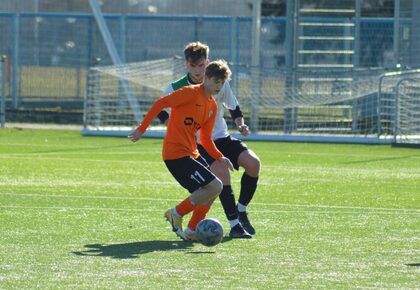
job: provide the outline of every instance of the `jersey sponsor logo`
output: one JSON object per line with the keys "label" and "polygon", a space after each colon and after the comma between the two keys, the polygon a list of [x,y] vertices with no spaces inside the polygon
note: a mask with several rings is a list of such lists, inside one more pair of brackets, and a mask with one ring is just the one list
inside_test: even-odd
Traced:
{"label": "jersey sponsor logo", "polygon": [[192,117],[186,117],[184,120],[184,125],[189,126],[191,126],[192,125],[194,121]]}
{"label": "jersey sponsor logo", "polygon": [[184,120],[184,125],[187,126],[193,126],[196,130],[197,128],[197,130],[201,128],[201,126],[197,121],[196,123],[192,117],[186,117]]}

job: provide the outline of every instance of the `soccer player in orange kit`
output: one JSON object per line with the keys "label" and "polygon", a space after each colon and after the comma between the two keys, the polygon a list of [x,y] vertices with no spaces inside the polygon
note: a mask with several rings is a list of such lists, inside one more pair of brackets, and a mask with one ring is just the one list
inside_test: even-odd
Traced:
{"label": "soccer player in orange kit", "polygon": [[[198,140],[198,149],[200,154],[210,166],[210,170],[223,182],[223,188],[219,197],[227,218],[231,227],[229,237],[234,238],[251,238],[256,232],[249,220],[247,211],[247,207],[253,198],[257,188],[261,163],[257,154],[246,145],[242,140],[234,138],[230,135],[226,121],[224,117],[224,110],[228,109],[238,130],[243,136],[247,136],[250,132],[245,122],[239,103],[230,86],[227,80],[217,95],[214,95],[218,108],[215,125],[212,135],[213,140],[217,148],[221,151],[223,155],[230,159],[235,169],[242,167],[244,170],[240,183],[241,187],[237,205],[231,183],[231,177],[227,168],[214,160],[201,145]],[[208,45],[197,41],[188,43],[184,49],[185,65],[187,72],[185,75],[168,85],[164,93],[164,96],[184,86],[201,83],[204,78],[206,65],[209,63],[209,49]],[[163,111],[157,116],[163,124],[169,119],[169,112]]]}
{"label": "soccer player in orange kit", "polygon": [[[200,129],[200,143],[216,161],[233,170],[233,166],[229,159],[223,156],[221,152],[217,149],[212,139],[212,135],[217,113],[217,105],[213,95],[218,94],[225,82],[231,77],[231,72],[225,61],[219,60],[207,64],[203,83],[198,85],[186,86],[159,99],[154,103],[139,126],[134,129],[127,137],[134,142],[140,139],[153,119],[165,108],[171,108],[171,112],[162,151],[163,159],[168,169],[177,181],[190,192],[190,196],[181,202],[177,206],[166,211],[165,216],[170,223],[175,234],[185,240],[194,240],[195,229],[199,221],[204,219],[212,204],[222,190],[222,183],[209,169],[207,162],[200,156],[195,139],[196,133]],[[182,226],[183,216],[193,211],[185,233]]]}

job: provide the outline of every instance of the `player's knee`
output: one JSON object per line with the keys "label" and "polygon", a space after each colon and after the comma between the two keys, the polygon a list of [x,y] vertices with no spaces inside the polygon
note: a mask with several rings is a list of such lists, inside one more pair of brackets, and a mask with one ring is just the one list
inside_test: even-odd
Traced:
{"label": "player's knee", "polygon": [[226,184],[230,184],[230,174],[228,168],[223,164],[219,162],[213,162],[213,163],[210,168],[213,173],[221,180],[223,184],[228,185]]}
{"label": "player's knee", "polygon": [[254,177],[258,177],[260,172],[261,164],[261,162],[259,158],[255,153],[251,152],[246,160],[243,165],[244,168],[246,173],[250,176]]}
{"label": "player's knee", "polygon": [[260,160],[256,155],[252,162],[252,173],[254,177],[259,176],[259,175],[261,164]]}
{"label": "player's knee", "polygon": [[206,186],[211,196],[211,198],[215,198],[221,193],[223,186],[222,181],[217,177]]}

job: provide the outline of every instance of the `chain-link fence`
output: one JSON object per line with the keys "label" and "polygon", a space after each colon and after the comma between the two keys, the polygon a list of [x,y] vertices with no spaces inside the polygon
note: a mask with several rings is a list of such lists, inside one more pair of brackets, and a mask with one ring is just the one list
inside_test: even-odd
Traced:
{"label": "chain-link fence", "polygon": [[[375,17],[365,11],[373,11],[367,5],[370,1],[351,0],[341,1],[339,6],[335,1],[300,1],[284,0],[273,9],[278,9],[275,17],[262,17],[259,29],[260,48],[257,54],[260,71],[271,71],[273,75],[282,74],[282,83],[286,89],[279,91],[278,100],[298,99],[302,92],[315,94],[310,98],[334,97],[338,95],[349,94],[354,97],[360,80],[358,71],[364,70],[377,76],[387,70],[402,70],[420,67],[420,2],[409,0],[396,0],[382,7],[386,17]],[[5,92],[7,109],[12,110],[42,110],[75,111],[81,114],[87,89],[87,72],[92,65],[111,65],[112,61],[94,18],[86,1],[5,1],[0,2],[0,11],[0,54],[6,55]],[[242,96],[239,82],[255,57],[253,34],[252,1],[198,1],[204,6],[192,5],[191,1],[107,1],[100,2],[112,38],[123,63],[162,59],[182,54],[182,49],[187,42],[199,40],[210,45],[210,59],[222,58],[228,60],[238,73],[233,76],[232,85],[239,98],[246,100],[251,96]],[[369,102],[368,110],[362,111],[363,120],[377,118],[378,114],[371,101],[375,92],[358,99],[362,100],[357,106],[362,108]],[[295,113],[286,111],[283,115],[283,122],[293,127]],[[349,122],[355,128],[361,125],[354,114]],[[371,132],[372,126],[362,128],[362,130]],[[189,9],[179,9],[188,2]],[[262,1],[266,10],[268,1]],[[297,96],[290,96],[290,92],[296,92]],[[350,111],[344,107],[343,112]],[[331,95],[322,96],[326,92]]]}

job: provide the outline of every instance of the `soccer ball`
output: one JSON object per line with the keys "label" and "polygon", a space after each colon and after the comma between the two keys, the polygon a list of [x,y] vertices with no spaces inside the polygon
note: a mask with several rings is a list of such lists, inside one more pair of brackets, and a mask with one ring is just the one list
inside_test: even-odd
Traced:
{"label": "soccer ball", "polygon": [[217,219],[213,218],[208,218],[200,221],[196,229],[195,236],[196,240],[203,244],[204,245],[209,247],[214,246],[221,242],[222,239],[224,234],[223,226],[222,225]]}

